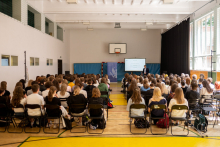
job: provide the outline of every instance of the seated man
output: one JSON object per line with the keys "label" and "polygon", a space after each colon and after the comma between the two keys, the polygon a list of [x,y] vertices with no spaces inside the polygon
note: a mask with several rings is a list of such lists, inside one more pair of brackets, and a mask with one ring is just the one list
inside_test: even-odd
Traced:
{"label": "seated man", "polygon": [[[31,89],[27,91],[27,96],[31,95],[33,93],[32,89]],[[32,85],[37,84],[38,86],[38,82],[34,81],[30,84]],[[41,95],[42,95],[42,92],[39,90],[38,94]]]}
{"label": "seated man", "polygon": [[[27,97],[27,104],[36,104],[41,106],[41,112],[39,108],[35,109],[28,109],[28,111],[27,109],[28,115],[33,116],[40,116],[42,112],[43,116],[44,115],[44,111],[43,108],[44,104],[44,100],[42,96],[38,94],[39,92],[39,85],[37,84],[33,84],[31,88],[33,92],[32,94]],[[31,126],[33,126],[34,122],[34,120],[31,120]]]}

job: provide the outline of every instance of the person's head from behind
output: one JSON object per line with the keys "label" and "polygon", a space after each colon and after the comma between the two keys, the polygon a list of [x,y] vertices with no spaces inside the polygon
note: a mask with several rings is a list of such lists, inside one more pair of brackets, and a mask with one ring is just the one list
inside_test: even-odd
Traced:
{"label": "person's head from behind", "polygon": [[191,82],[191,87],[193,91],[196,91],[198,86],[199,85],[195,82]]}
{"label": "person's head from behind", "polygon": [[45,85],[45,80],[46,82],[45,78],[42,78],[40,82],[40,85]]}
{"label": "person's head from behind", "polygon": [[7,82],[6,81],[2,81],[1,83],[1,87],[3,90],[7,90]]}
{"label": "person's head from behind", "polygon": [[91,78],[89,79],[88,80],[88,85],[92,85],[93,82]]}
{"label": "person's head from behind", "polygon": [[4,95],[5,91],[1,86],[0,89],[0,96]]}
{"label": "person's head from behind", "polygon": [[37,84],[33,84],[31,88],[33,92],[34,93],[38,93],[39,91],[39,85]]}
{"label": "person's head from behind", "polygon": [[175,82],[171,87],[171,92],[175,93],[176,88],[178,88],[178,86]]}
{"label": "person's head from behind", "polygon": [[181,81],[181,86],[184,87],[185,85],[185,81]]}
{"label": "person's head from behind", "polygon": [[208,82],[205,80],[202,82],[204,89],[205,87],[208,93],[212,93],[213,91],[210,86]]}
{"label": "person's head from behind", "polygon": [[93,87],[92,93],[92,97],[95,98],[99,98],[101,95],[99,88],[95,87],[94,89]]}
{"label": "person's head from behind", "polygon": [[81,81],[80,82],[80,78],[76,78],[75,81],[75,85],[79,85]]}
{"label": "person's head from behind", "polygon": [[208,83],[211,84],[213,80],[212,79],[210,76],[207,80]]}
{"label": "person's head from behind", "polygon": [[136,104],[140,104],[138,103],[142,102],[140,90],[137,86],[135,88],[134,86],[133,92],[131,98],[132,102]]}
{"label": "person's head from behind", "polygon": [[19,86],[15,87],[15,88],[13,92],[12,103],[13,106],[18,106],[20,104],[20,100],[23,98],[24,98],[23,92],[23,88]]}
{"label": "person's head from behind", "polygon": [[188,76],[186,79],[186,84],[189,85],[190,85],[190,78]]}
{"label": "person's head from behind", "polygon": [[199,84],[203,84],[201,83],[205,80],[200,78],[199,80]]}
{"label": "person's head from behind", "polygon": [[75,85],[73,93],[75,96],[78,95],[79,95],[81,88],[79,86]]}
{"label": "person's head from behind", "polygon": [[157,84],[156,80],[154,78],[151,80],[151,84],[152,82],[155,86]]}
{"label": "person's head from behind", "polygon": [[178,84],[179,83],[181,83],[181,78],[179,76],[177,79]]}
{"label": "person's head from behind", "polygon": [[141,77],[138,78],[140,84],[143,84],[143,78]]}
{"label": "person's head from behind", "polygon": [[152,82],[150,85],[150,89],[154,89],[155,87],[155,86]]}
{"label": "person's head from behind", "polygon": [[192,80],[197,80],[197,75],[195,74],[192,75]]}
{"label": "person's head from behind", "polygon": [[74,81],[74,77],[72,75],[69,79],[69,82],[73,82]]}
{"label": "person's head from behind", "polygon": [[53,86],[52,82],[49,81],[45,83],[46,90],[47,89],[48,89],[52,86]]}
{"label": "person's head from behind", "polygon": [[52,83],[54,84],[52,85],[56,87],[59,92],[60,89],[59,84],[57,80],[54,80]]}
{"label": "person's head from behind", "polygon": [[163,94],[163,90],[164,91],[161,83],[157,83],[156,86],[156,87],[160,88],[162,94]]}
{"label": "person's head from behind", "polygon": [[204,79],[205,75],[204,77],[204,74],[200,74],[200,79]]}
{"label": "person's head from behind", "polygon": [[106,78],[103,77],[101,80],[101,83],[106,83]]}
{"label": "person's head from behind", "polygon": [[48,94],[48,100],[51,101],[52,101],[52,100],[56,93],[57,89],[55,86],[51,86],[49,91]]}
{"label": "person's head from behind", "polygon": [[19,86],[23,88],[23,84],[21,82],[17,82],[15,87]]}
{"label": "person's head from behind", "polygon": [[62,84],[61,87],[61,93],[60,91],[61,95],[65,95],[65,94],[67,90],[67,85],[66,84]]}
{"label": "person's head from behind", "polygon": [[153,98],[157,98],[156,99],[161,97],[161,91],[159,87],[156,87],[153,92]]}
{"label": "person's head from behind", "polygon": [[165,83],[166,85],[170,85],[170,81],[168,80],[166,80]]}
{"label": "person's head from behind", "polygon": [[25,89],[25,83],[26,83],[24,79],[22,79],[18,82],[21,82],[23,86],[23,89]]}
{"label": "person's head from behind", "polygon": [[105,77],[108,81],[108,74],[105,74],[104,78]]}
{"label": "person's head from behind", "polygon": [[133,80],[130,85],[128,89],[129,91],[133,91],[136,86],[137,88],[137,82],[134,80]]}
{"label": "person's head from behind", "polygon": [[183,92],[182,88],[178,87],[177,89],[176,87],[174,99],[177,101],[177,104],[183,104],[185,101]]}
{"label": "person's head from behind", "polygon": [[150,86],[147,79],[144,79],[143,85],[145,89],[148,89]]}
{"label": "person's head from behind", "polygon": [[80,80],[83,84],[85,81],[84,77],[80,77]]}

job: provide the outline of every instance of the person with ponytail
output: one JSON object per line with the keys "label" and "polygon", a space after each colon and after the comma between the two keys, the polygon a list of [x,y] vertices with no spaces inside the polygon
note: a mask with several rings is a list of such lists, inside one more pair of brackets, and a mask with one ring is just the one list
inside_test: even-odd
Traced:
{"label": "person with ponytail", "polygon": [[[27,100],[24,95],[23,92],[23,88],[19,86],[15,87],[15,88],[13,92],[12,102],[11,100],[11,102],[12,106],[16,107],[20,105],[20,104],[24,106],[26,105],[27,101]],[[18,113],[20,112],[24,112],[24,109],[20,108],[14,108],[14,112]]]}
{"label": "person with ponytail", "polygon": [[[130,111],[130,106],[133,104],[144,104],[145,106],[145,101],[141,96],[140,88],[136,86],[136,87],[133,88],[133,93],[131,97],[128,101],[127,108],[127,109],[125,110]],[[131,116],[144,116],[144,110],[146,109],[132,109],[131,112]]]}
{"label": "person with ponytail", "polygon": [[[73,93],[73,95],[72,95],[68,98],[67,103],[70,109],[69,111],[74,115],[80,115],[78,116],[82,115],[86,113],[86,109],[87,101],[88,101],[83,94],[80,94],[81,88],[79,86],[75,85]],[[72,109],[71,104],[83,104],[86,106],[83,108],[73,108]],[[79,121],[78,125],[81,126],[82,126],[82,117],[79,117]]]}
{"label": "person with ponytail", "polygon": [[[188,101],[184,98],[184,94],[182,89],[183,88],[180,87],[176,88],[175,93],[175,95],[173,99],[172,98],[169,104],[169,110],[171,113],[171,109],[173,105],[184,105],[188,106]],[[178,117],[178,118],[182,117],[186,117],[186,111],[184,110],[173,110],[171,114],[171,117]],[[177,120],[176,125],[178,125],[178,121]]]}

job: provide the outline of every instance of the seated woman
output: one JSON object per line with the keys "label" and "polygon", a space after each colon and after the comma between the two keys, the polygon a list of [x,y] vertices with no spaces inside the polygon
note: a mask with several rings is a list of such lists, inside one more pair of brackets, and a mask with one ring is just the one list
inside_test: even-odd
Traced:
{"label": "seated woman", "polygon": [[[20,105],[20,104],[24,106],[26,105],[27,101],[27,100],[23,94],[23,88],[19,86],[15,87],[15,88],[13,92],[13,96],[11,102],[12,106],[16,107]],[[24,109],[20,108],[14,108],[14,112],[16,113],[20,113],[24,112]]]}
{"label": "seated woman", "polygon": [[[61,107],[60,108],[59,110],[52,110],[46,109],[47,114],[50,116],[58,116],[59,112],[60,114],[61,112],[64,117],[67,116],[69,117],[67,112],[63,106],[61,106],[61,103],[59,98],[57,98],[57,93],[56,95],[57,89],[55,86],[51,86],[49,92],[48,91],[48,96],[46,96],[45,100],[45,104],[53,105],[57,105]],[[57,125],[52,126],[54,127],[52,128],[57,128],[57,126],[59,121],[60,120],[56,119],[53,121],[57,124]]]}
{"label": "seated woman", "polygon": [[[67,93],[67,85],[66,84],[62,84],[61,87],[61,92],[60,90],[57,94],[58,98],[68,98],[70,95],[68,91]],[[61,101],[61,105],[66,108],[68,106],[66,101],[63,101],[62,103]]]}
{"label": "seated woman", "polygon": [[150,86],[148,82],[148,79],[144,79],[143,86],[139,89],[142,91],[146,91],[150,90]]}
{"label": "seated woman", "polygon": [[137,87],[137,83],[136,80],[132,80],[130,85],[129,86],[127,92],[128,90],[127,99],[127,103],[128,101],[131,97],[133,94],[134,88]]}
{"label": "seated woman", "polygon": [[[145,106],[145,100],[141,97],[141,93],[139,87],[135,86],[137,87],[134,87],[132,96],[131,97],[128,101],[127,108],[127,109],[125,110],[130,111],[130,106],[133,104],[144,104]],[[132,109],[131,112],[131,116],[144,116],[144,110],[146,109]],[[132,121],[131,119],[130,121]]]}
{"label": "seated woman", "polygon": [[175,82],[171,87],[171,92],[168,97],[167,100],[168,106],[171,100],[175,95],[175,91],[177,87],[178,89],[178,86]]}
{"label": "seated woman", "polygon": [[137,81],[137,86],[141,88],[143,85],[143,78],[141,77],[139,77]]}
{"label": "seated woman", "polygon": [[[173,105],[184,105],[188,106],[188,102],[184,97],[183,91],[182,88],[178,87],[177,89],[176,87],[175,94],[175,95],[173,99],[171,99],[169,106],[169,110],[171,113],[171,109]],[[171,114],[171,117],[186,117],[186,111],[184,110],[173,110]],[[177,120],[176,125],[178,125],[178,121]]]}
{"label": "seated woman", "polygon": [[0,111],[0,115],[2,116],[6,116],[7,112],[9,107],[10,101],[5,95],[4,97],[5,91],[3,88],[0,88],[0,102],[1,104],[5,104],[7,108],[5,109],[3,110],[5,111]]}
{"label": "seated woman", "polygon": [[4,94],[1,96],[5,96],[9,98],[10,100],[11,98],[10,93],[7,89],[7,82],[6,81],[2,81],[1,84],[0,88],[1,87],[4,91]]}
{"label": "seated woman", "polygon": [[[79,86],[75,86],[74,88],[74,92],[73,95],[72,95],[69,97],[67,102],[70,109],[69,111],[74,115],[81,115],[86,114],[86,110],[87,100],[83,94],[80,94],[80,90],[81,90]],[[72,108],[71,105],[72,104],[83,104],[86,106],[83,108],[79,108],[81,109],[76,108]],[[78,125],[81,126],[82,126],[82,117],[79,117],[79,121]]]}
{"label": "seated woman", "polygon": [[[92,92],[92,96],[89,101],[89,104],[102,104],[103,106],[103,100],[104,99],[100,98],[101,94],[99,89],[97,88],[93,88]],[[103,113],[104,112],[105,114],[105,110],[101,109],[91,109],[89,110],[90,116],[95,117],[100,117]],[[98,124],[100,120],[98,119],[93,119],[92,122],[92,124],[90,124],[90,128],[94,130],[98,127]],[[106,114],[104,119],[106,120]]]}
{"label": "seated woman", "polygon": [[[213,95],[213,89],[211,88],[209,83],[205,80],[202,82],[203,86],[202,89],[200,91],[200,97],[203,95]],[[203,99],[201,99],[202,104],[203,103]]]}
{"label": "seated woman", "polygon": [[[153,97],[149,100],[148,111],[149,112],[151,112],[151,116],[154,117],[163,117],[164,115],[164,111],[166,111],[161,109],[159,110],[154,110],[150,111],[150,107],[153,105],[163,104],[167,105],[167,103],[166,99],[161,96],[161,91],[159,87],[156,87],[153,92]],[[154,124],[156,124],[159,119],[154,119],[153,122],[154,120]]]}

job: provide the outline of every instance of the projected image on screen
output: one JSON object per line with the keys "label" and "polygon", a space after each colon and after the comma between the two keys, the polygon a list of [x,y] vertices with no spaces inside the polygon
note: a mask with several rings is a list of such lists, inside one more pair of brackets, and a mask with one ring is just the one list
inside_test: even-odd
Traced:
{"label": "projected image on screen", "polygon": [[125,71],[143,71],[144,65],[146,64],[145,59],[125,59]]}

